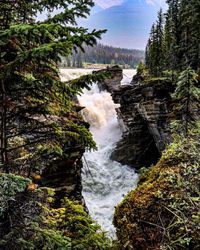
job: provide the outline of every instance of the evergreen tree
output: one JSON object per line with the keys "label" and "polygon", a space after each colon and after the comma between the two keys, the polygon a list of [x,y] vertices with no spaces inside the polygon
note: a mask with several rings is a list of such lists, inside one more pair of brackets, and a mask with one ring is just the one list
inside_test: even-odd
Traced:
{"label": "evergreen tree", "polygon": [[82,55],[80,50],[77,55],[77,67],[79,68],[83,68],[83,60]]}
{"label": "evergreen tree", "polygon": [[[94,147],[91,136],[85,127],[78,123],[76,108],[72,101],[72,97],[78,93],[81,89],[93,80],[96,76],[83,77],[78,81],[74,81],[70,84],[61,82],[57,65],[60,60],[60,56],[66,56],[72,53],[74,49],[82,48],[82,44],[93,45],[96,43],[96,38],[100,38],[103,31],[94,31],[90,33],[84,28],[76,26],[76,18],[81,17],[86,17],[93,5],[92,0],[56,0],[52,1],[48,0],[12,0],[8,1],[0,0],[0,102],[1,106],[0,111],[0,164],[4,171],[30,172],[33,168],[41,168],[48,164],[46,161],[46,156],[51,161],[63,156],[65,148],[71,145],[71,141],[76,141],[87,147]],[[37,13],[48,11],[48,17],[43,21],[36,21]],[[57,14],[53,14],[56,9],[62,10]]]}
{"label": "evergreen tree", "polygon": [[155,76],[159,76],[162,75],[162,71],[164,68],[164,32],[163,34],[164,19],[163,14],[161,9],[158,13],[158,19],[156,23],[157,24],[153,24],[150,34],[150,38],[148,41],[148,43],[146,49],[146,64],[149,69],[150,69],[150,73]]}
{"label": "evergreen tree", "polygon": [[181,118],[185,136],[189,135],[188,134],[189,124],[191,124],[196,121],[196,117],[198,108],[199,108],[200,96],[200,89],[198,86],[197,75],[194,70],[193,70],[189,67],[181,73],[177,83],[177,86],[173,95],[173,97],[179,100],[179,110],[181,113]]}
{"label": "evergreen tree", "polygon": [[156,60],[157,56],[156,39],[156,29],[155,24],[153,24],[151,29],[149,43],[147,48],[146,49],[146,58],[147,66],[149,69],[151,74],[157,74]]}
{"label": "evergreen tree", "polygon": [[168,10],[165,16],[166,16],[165,28],[164,35],[165,53],[164,58],[165,56],[165,68],[167,69],[176,70],[178,65],[179,57],[178,52],[179,38],[180,34],[179,25],[179,10],[180,0],[167,0],[168,6],[169,4]]}
{"label": "evergreen tree", "polygon": [[149,37],[145,51],[145,64],[148,68],[150,65],[150,52],[151,40]]}
{"label": "evergreen tree", "polygon": [[158,19],[157,23],[153,27],[150,34],[150,38],[147,46],[146,55],[146,63],[149,68],[152,75],[157,75],[164,69],[173,71],[172,72],[174,76],[174,72],[180,72],[184,70],[189,66],[195,70],[199,70],[200,66],[200,10],[200,0],[167,0],[169,7],[166,14],[165,13],[164,32],[162,29],[163,19],[161,13],[158,14]]}
{"label": "evergreen tree", "polygon": [[69,60],[73,61],[74,59],[75,63],[73,64],[78,64],[78,60],[80,63],[80,61],[93,64],[96,63],[101,64],[105,62],[109,64],[121,64],[123,63],[133,68],[142,61],[144,60],[144,52],[141,50],[136,50],[120,48],[117,48],[110,46],[99,44],[97,44],[97,45],[93,47],[89,46],[84,46],[84,53],[73,53],[70,57],[69,55]]}
{"label": "evergreen tree", "polygon": [[164,26],[164,18],[163,13],[161,8],[160,11],[158,13],[158,19],[156,28],[157,30],[157,65],[158,63],[157,75],[162,75],[163,66],[164,62],[164,31],[163,32]]}
{"label": "evergreen tree", "polygon": [[180,6],[180,18],[179,22],[180,24],[179,28],[180,36],[180,43],[179,48],[181,59],[181,69],[184,69],[189,66],[196,70],[200,67],[200,13],[200,0],[182,0]]}

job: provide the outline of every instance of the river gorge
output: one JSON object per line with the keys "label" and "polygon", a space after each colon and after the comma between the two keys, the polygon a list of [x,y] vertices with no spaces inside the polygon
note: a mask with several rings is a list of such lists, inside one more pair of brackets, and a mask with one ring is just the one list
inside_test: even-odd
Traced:
{"label": "river gorge", "polygon": [[[111,237],[115,237],[115,230],[112,223],[115,206],[120,202],[127,193],[129,191],[135,188],[137,184],[138,175],[135,173],[134,169],[115,161],[111,160],[110,157],[117,143],[121,139],[122,133],[122,129],[117,118],[116,108],[120,106],[114,103],[110,94],[106,90],[100,91],[96,83],[94,83],[89,90],[84,90],[82,95],[78,97],[81,106],[86,107],[82,112],[84,118],[90,125],[90,131],[92,132],[94,139],[97,144],[98,150],[85,153],[83,159],[82,181],[84,198],[91,217],[99,223],[105,231],[108,231]],[[79,76],[93,72],[92,70],[74,69],[62,69],[61,72],[63,80],[70,80]],[[129,84],[136,70],[123,70],[123,78],[121,82],[122,85]]]}

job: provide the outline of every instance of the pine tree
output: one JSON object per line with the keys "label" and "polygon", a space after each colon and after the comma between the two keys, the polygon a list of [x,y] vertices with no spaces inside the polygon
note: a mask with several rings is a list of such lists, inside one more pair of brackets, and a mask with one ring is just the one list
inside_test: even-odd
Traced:
{"label": "pine tree", "polygon": [[[92,0],[56,0],[52,1],[48,0],[10,0],[8,1],[0,0],[0,102],[1,106],[0,113],[0,151],[1,155],[0,162],[2,169],[7,172],[12,171],[24,172],[31,171],[33,166],[41,168],[48,164],[46,161],[47,154],[50,161],[62,156],[66,147],[70,146],[71,141],[76,141],[82,144],[86,147],[93,147],[94,145],[91,136],[85,127],[78,123],[76,108],[72,101],[72,97],[81,91],[81,88],[92,82],[96,76],[84,77],[77,81],[70,83],[62,83],[59,76],[59,71],[57,66],[60,60],[60,56],[66,56],[71,54],[73,50],[82,49],[82,44],[94,45],[104,31],[94,31],[90,33],[85,28],[77,27],[76,20],[79,17],[86,17],[93,5]],[[37,21],[37,13],[48,11],[48,17],[42,21]],[[56,9],[61,9],[60,14],[53,14]],[[23,165],[24,171],[21,170]]]}
{"label": "pine tree", "polygon": [[192,70],[189,66],[187,69],[182,72],[178,80],[177,85],[177,86],[173,95],[172,96],[177,99],[178,99],[180,104],[179,106],[179,110],[181,114],[181,119],[183,123],[182,123],[185,136],[188,136],[189,124],[195,124],[197,112],[196,111],[198,110],[199,106],[198,107],[200,100],[200,89],[198,86],[197,75],[194,70]]}

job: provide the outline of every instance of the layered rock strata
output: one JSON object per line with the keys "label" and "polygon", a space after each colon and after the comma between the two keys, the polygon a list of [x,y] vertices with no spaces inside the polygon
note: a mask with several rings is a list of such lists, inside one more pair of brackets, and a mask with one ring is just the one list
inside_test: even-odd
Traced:
{"label": "layered rock strata", "polygon": [[170,130],[169,132],[170,114],[172,111],[172,107],[170,93],[173,89],[173,87],[171,83],[165,79],[156,79],[145,83],[142,78],[136,75],[130,85],[121,86],[120,83],[123,77],[121,69],[117,67],[112,68],[108,68],[107,71],[111,72],[111,75],[115,74],[115,78],[107,79],[100,85],[100,89],[105,89],[111,93],[113,100],[116,104],[120,104],[120,106],[117,110],[118,118],[123,131],[122,139],[118,143],[114,152],[112,153],[111,158],[123,164],[127,164],[136,168],[140,168],[144,166],[149,166],[157,161],[165,147],[170,141]]}

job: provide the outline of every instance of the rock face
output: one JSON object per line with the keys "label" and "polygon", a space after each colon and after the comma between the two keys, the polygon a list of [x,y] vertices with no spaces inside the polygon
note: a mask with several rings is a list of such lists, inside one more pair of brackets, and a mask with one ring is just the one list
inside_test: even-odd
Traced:
{"label": "rock face", "polygon": [[[85,206],[85,202],[82,195],[82,186],[81,171],[83,166],[82,163],[82,158],[85,151],[85,146],[76,140],[73,139],[68,141],[64,147],[64,152],[63,156],[58,158],[50,163],[42,172],[41,186],[46,187],[53,188],[55,191],[55,207],[60,207],[62,203],[63,198],[66,197],[72,200],[76,200]],[[77,114],[76,118],[78,123],[84,127],[89,130],[89,124],[83,120],[83,118],[78,112],[82,109],[79,105],[76,99],[77,104],[76,108]]]}
{"label": "rock face", "polygon": [[84,148],[78,146],[74,146],[66,150],[65,154],[68,156],[56,162],[52,163],[52,166],[46,168],[43,172],[42,185],[46,187],[54,188],[56,196],[55,194],[56,199],[55,204],[57,206],[59,206],[61,201],[64,197],[67,197],[71,199],[81,201],[84,205],[84,201],[82,197],[82,193],[81,174],[82,163],[81,159],[85,150],[84,149]]}
{"label": "rock face", "polygon": [[121,86],[121,82],[123,78],[123,73],[122,69],[118,66],[114,66],[112,67],[108,67],[105,69],[103,69],[98,71],[94,71],[93,74],[98,73],[102,73],[106,72],[110,74],[110,77],[109,77],[105,79],[104,78],[104,82],[98,83],[98,86],[100,90],[106,90],[111,93],[113,93],[113,91],[118,90]]}
{"label": "rock face", "polygon": [[166,144],[170,142],[170,134],[169,127],[171,107],[171,100],[170,93],[173,89],[173,88],[170,82],[164,79],[157,79],[147,83],[141,77],[136,75],[130,85],[122,86],[120,84],[122,77],[122,71],[116,67],[113,69],[107,69],[116,75],[112,80],[108,79],[103,83],[102,83],[100,88],[108,90],[111,94],[113,99],[116,104],[120,104],[120,108],[117,109],[118,118],[123,131],[122,139],[118,143],[114,152],[112,153],[111,158],[123,164],[127,164],[136,168],[140,168],[144,166],[149,166],[157,161],[165,147]]}

